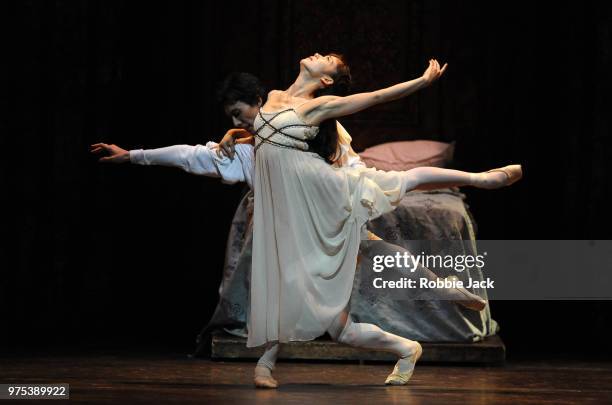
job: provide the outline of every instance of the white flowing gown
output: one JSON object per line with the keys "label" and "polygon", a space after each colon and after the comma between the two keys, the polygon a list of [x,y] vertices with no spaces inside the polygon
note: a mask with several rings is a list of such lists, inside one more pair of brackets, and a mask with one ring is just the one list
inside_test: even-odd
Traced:
{"label": "white flowing gown", "polygon": [[347,306],[352,288],[359,245],[368,220],[394,209],[406,191],[401,172],[387,172],[365,167],[332,167],[315,153],[309,151],[306,141],[316,136],[319,128],[306,125],[292,108],[276,112],[260,111],[253,126],[257,129],[255,161],[254,198],[254,232],[247,347],[253,347],[276,341],[283,342],[311,340],[323,334],[329,327],[336,316]]}

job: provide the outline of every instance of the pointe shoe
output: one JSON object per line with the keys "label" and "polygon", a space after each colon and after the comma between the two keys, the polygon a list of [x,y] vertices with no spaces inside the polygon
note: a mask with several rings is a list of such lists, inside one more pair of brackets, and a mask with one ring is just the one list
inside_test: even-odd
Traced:
{"label": "pointe shoe", "polygon": [[278,382],[273,378],[270,370],[266,367],[257,365],[255,368],[254,377],[254,383],[256,388],[260,388],[273,389],[278,388]]}
{"label": "pointe shoe", "polygon": [[[412,376],[414,371],[414,366],[421,356],[422,354],[422,346],[418,342],[414,341],[415,345],[415,349],[411,355],[405,358],[401,358],[395,366],[393,371],[387,378],[385,382],[386,385],[406,385]],[[403,360],[408,360],[414,364],[410,371],[406,372],[400,372],[399,365],[398,363]]]}
{"label": "pointe shoe", "polygon": [[[479,296],[469,291],[463,287],[456,287],[452,289],[459,293],[462,297],[458,299],[452,301],[457,304],[474,311],[482,311],[486,306],[486,300]],[[452,281],[455,281],[459,279],[455,276],[450,276],[446,278]]]}
{"label": "pointe shoe", "polygon": [[506,175],[506,180],[500,184],[497,184],[490,187],[484,187],[487,188],[498,188],[511,185],[522,178],[522,169],[521,165],[510,165],[503,167],[490,170],[484,173],[501,172]]}

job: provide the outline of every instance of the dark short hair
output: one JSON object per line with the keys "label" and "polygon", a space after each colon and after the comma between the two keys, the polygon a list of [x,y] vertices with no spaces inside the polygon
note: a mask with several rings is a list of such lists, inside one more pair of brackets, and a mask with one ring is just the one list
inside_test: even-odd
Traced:
{"label": "dark short hair", "polygon": [[329,55],[333,56],[340,60],[340,63],[335,74],[331,75],[334,82],[331,86],[321,93],[333,94],[337,96],[341,96],[343,97],[348,95],[350,91],[352,80],[350,69],[345,56],[341,54],[331,52]]}
{"label": "dark short hair", "polygon": [[230,105],[238,101],[241,101],[252,106],[256,105],[260,100],[265,100],[266,93],[263,86],[258,78],[252,74],[245,72],[232,72],[222,81],[217,90],[217,97],[219,102],[224,106]]}

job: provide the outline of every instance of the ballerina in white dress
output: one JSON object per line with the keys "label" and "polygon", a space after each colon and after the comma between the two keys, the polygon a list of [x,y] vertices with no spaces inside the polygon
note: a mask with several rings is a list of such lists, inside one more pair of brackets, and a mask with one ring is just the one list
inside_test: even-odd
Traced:
{"label": "ballerina in white dress", "polygon": [[514,165],[482,173],[471,173],[448,169],[421,167],[406,171],[381,171],[371,168],[334,168],[327,163],[335,158],[336,151],[324,147],[326,139],[320,139],[316,152],[311,148],[318,133],[328,120],[355,113],[371,106],[401,98],[429,85],[444,73],[447,66],[441,68],[437,60],[432,60],[422,77],[377,91],[346,96],[315,96],[322,90],[333,87],[335,82],[344,82],[349,77],[348,68],[339,56],[316,54],[300,61],[300,72],[295,82],[285,91],[272,91],[254,122],[256,140],[254,192],[255,197],[253,250],[247,347],[266,345],[266,350],[255,369],[255,386],[275,388],[278,384],[271,375],[280,343],[313,340],[327,331],[337,341],[358,347],[393,352],[400,357],[393,372],[386,380],[387,384],[406,384],[421,353],[420,343],[382,331],[375,325],[352,322],[345,309],[350,298],[359,246],[367,221],[393,209],[408,190],[468,185],[483,188],[497,188],[516,182],[522,175],[520,165]]}
{"label": "ballerina in white dress", "polygon": [[[178,167],[190,173],[214,177],[220,177],[223,182],[232,183],[243,181],[253,187],[253,147],[246,138],[241,138],[236,145],[221,141],[221,148],[215,142],[210,142],[205,145],[177,145],[156,149],[127,151],[115,145],[101,143],[92,145],[92,153],[105,153],[109,156],[100,158],[101,162],[116,163],[130,162],[143,165],[161,165]],[[251,136],[245,129],[253,130],[253,121],[258,112],[262,101],[254,102],[256,96],[253,100],[249,98],[233,100],[233,102],[225,105],[226,113],[234,118],[234,124],[243,128],[242,130],[230,130],[224,139],[230,139]],[[359,157],[351,148],[351,137],[339,123],[335,122],[335,126],[338,135],[336,153],[332,163],[334,167],[365,168]],[[486,303],[479,297],[469,292],[456,289],[441,289],[440,292],[444,299],[452,299],[461,305],[480,311]],[[265,376],[274,365],[275,357],[279,346],[274,345],[259,362],[266,365],[263,378],[255,378],[258,386],[275,386],[276,382],[270,377]],[[344,312],[335,323],[337,336],[344,328],[346,314]],[[231,159],[218,152],[220,148],[232,155]],[[370,233],[368,238],[378,238]],[[362,328],[368,325],[358,324]],[[239,114],[233,113],[236,108]],[[436,278],[432,272],[431,277]],[[380,176],[385,172],[379,172]]]}

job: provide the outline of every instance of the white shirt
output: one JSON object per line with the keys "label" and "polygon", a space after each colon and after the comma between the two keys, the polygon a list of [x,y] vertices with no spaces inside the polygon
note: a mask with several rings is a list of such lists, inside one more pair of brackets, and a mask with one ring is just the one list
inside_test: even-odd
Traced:
{"label": "white shirt", "polygon": [[[158,165],[176,167],[193,174],[221,178],[222,182],[229,184],[240,182],[245,182],[253,189],[254,169],[254,147],[249,144],[235,144],[235,155],[233,160],[221,153],[221,157],[217,154],[218,146],[217,142],[207,142],[206,145],[177,145],[154,149],[138,149],[129,151],[131,163],[143,165]],[[366,167],[356,152],[352,149],[351,144],[352,139],[344,127],[336,121],[337,127],[340,156],[333,166],[342,167]]]}

